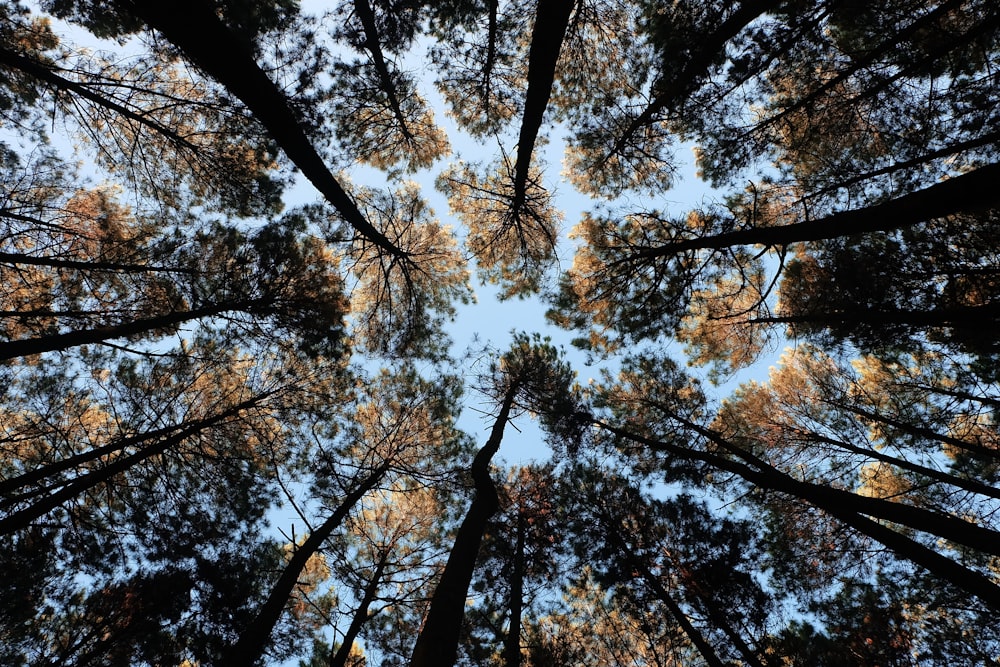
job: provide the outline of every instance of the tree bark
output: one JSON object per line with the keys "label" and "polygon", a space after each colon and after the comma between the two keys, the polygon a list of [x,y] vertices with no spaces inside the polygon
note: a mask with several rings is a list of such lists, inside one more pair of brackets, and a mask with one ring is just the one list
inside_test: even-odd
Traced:
{"label": "tree bark", "polygon": [[342,641],[341,645],[337,651],[330,656],[329,667],[345,667],[347,661],[350,656],[354,642],[364,624],[369,620],[369,609],[377,594],[382,575],[388,562],[391,551],[387,548],[382,554],[370,579],[363,592],[363,596]]}
{"label": "tree bark", "polygon": [[461,628],[470,584],[482,538],[489,519],[500,508],[497,491],[489,472],[489,463],[499,448],[518,387],[515,381],[507,391],[489,438],[472,463],[471,469],[475,490],[474,499],[460,527],[444,570],[432,597],[429,609],[411,657],[410,667],[451,667],[456,661]]}
{"label": "tree bark", "polygon": [[176,432],[157,443],[141,449],[130,455],[117,458],[103,467],[76,478],[64,486],[58,491],[47,496],[28,507],[0,519],[0,535],[7,534],[24,529],[34,520],[46,514],[65,502],[86,491],[106,482],[135,465],[163,453],[206,427],[203,422],[197,422]]}
{"label": "tree bark", "polygon": [[[277,392],[269,391],[237,404],[209,417],[164,427],[133,436],[120,438],[106,445],[73,455],[10,478],[0,481],[0,495],[7,496],[17,490],[43,481],[69,469],[98,460],[103,457],[143,443],[165,437],[185,437],[223,421],[259,404]],[[14,505],[25,497],[5,498],[0,504],[0,510]],[[42,489],[37,492],[32,492],[29,496],[37,495],[49,489]]]}
{"label": "tree bark", "polygon": [[[762,489],[776,491],[810,504],[838,519],[859,532],[881,543],[902,558],[917,564],[978,598],[993,609],[1000,610],[1000,587],[988,578],[949,559],[910,538],[868,518],[863,513],[882,518],[881,513],[871,511],[878,504],[869,498],[862,498],[851,493],[798,481],[773,469],[765,472],[755,470],[745,465],[718,455],[648,438],[605,423],[588,415],[588,422],[615,435],[686,460],[704,462],[720,470],[732,473]],[[987,552],[995,551],[997,541],[994,537]],[[917,530],[935,532],[925,526]]]}
{"label": "tree bark", "polygon": [[522,658],[521,651],[521,623],[524,603],[523,598],[525,561],[525,517],[518,510],[512,569],[510,577],[509,621],[507,634],[504,641],[503,660],[505,667],[520,667]]}
{"label": "tree bark", "polygon": [[618,262],[664,257],[693,250],[717,250],[741,245],[786,246],[795,243],[829,239],[904,228],[935,218],[987,209],[1000,205],[1000,164],[991,164],[922,189],[873,206],[835,213],[819,219],[785,225],[747,229],[671,242],[664,245],[639,251]]}
{"label": "tree bark", "polygon": [[601,164],[621,152],[631,138],[638,130],[652,121],[656,114],[678,101],[679,97],[685,94],[698,77],[706,73],[725,47],[726,43],[752,22],[768,11],[780,5],[782,0],[746,0],[708,36],[700,40],[690,58],[664,88],[658,92],[638,116],[633,119],[608,152]]}
{"label": "tree bark", "polygon": [[394,257],[407,260],[407,255],[369,222],[326,165],[315,146],[307,136],[286,97],[255,61],[250,44],[231,32],[215,14],[212,4],[195,0],[177,0],[167,3],[132,0],[117,0],[117,4],[161,33],[196,65],[243,102],[296,166],[348,223],[364,237]]}
{"label": "tree bark", "polygon": [[223,664],[227,665],[251,667],[256,664],[266,649],[273,629],[285,607],[309,558],[316,554],[329,536],[343,521],[348,513],[363,496],[380,482],[389,468],[389,463],[384,463],[375,469],[353,490],[348,494],[334,512],[322,525],[315,529],[301,546],[296,549],[254,619],[241,634],[238,640],[229,651]]}
{"label": "tree bark", "polygon": [[59,351],[83,345],[99,343],[104,341],[129,337],[155,330],[169,328],[188,321],[217,316],[227,312],[240,311],[247,312],[253,307],[262,303],[256,300],[236,302],[225,302],[185,311],[177,311],[154,317],[134,320],[120,324],[83,330],[76,330],[49,336],[10,341],[0,343],[0,361],[48,352]]}
{"label": "tree bark", "polygon": [[556,66],[575,0],[539,0],[529,50],[527,87],[514,169],[514,195],[511,209],[516,215],[525,203],[532,153],[550,96],[555,77]]}

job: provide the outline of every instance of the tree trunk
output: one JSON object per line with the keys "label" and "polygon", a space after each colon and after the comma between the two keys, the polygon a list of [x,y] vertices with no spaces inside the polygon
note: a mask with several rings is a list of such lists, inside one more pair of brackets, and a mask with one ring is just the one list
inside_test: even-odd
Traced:
{"label": "tree trunk", "polygon": [[671,615],[694,645],[710,667],[727,667],[699,630],[695,627],[679,605],[665,588],[662,583],[649,569],[645,562],[641,561],[627,545],[622,537],[614,529],[609,529],[608,534],[613,535],[618,547],[627,560],[639,573],[658,600],[664,604]]}
{"label": "tree trunk", "polygon": [[217,316],[227,312],[241,311],[246,312],[260,302],[257,301],[245,301],[241,302],[226,302],[185,311],[176,311],[154,317],[129,321],[121,324],[82,330],[75,330],[59,334],[4,342],[0,344],[0,361],[48,352],[59,351],[83,345],[99,343],[110,340],[130,337],[160,329],[167,329],[189,321]]}
{"label": "tree trunk", "polygon": [[255,61],[249,44],[230,31],[215,14],[212,4],[193,0],[176,0],[166,3],[131,0],[117,0],[117,4],[161,33],[196,65],[241,100],[303,174],[360,234],[392,256],[406,260],[407,255],[369,222],[329,169],[314,145],[306,135],[286,97]]}
{"label": "tree trunk", "polygon": [[[993,609],[1000,610],[1000,587],[988,578],[949,559],[904,535],[862,515],[867,514],[881,518],[881,512],[872,512],[873,507],[891,503],[876,503],[870,498],[863,498],[847,492],[798,481],[773,469],[765,472],[754,470],[745,465],[718,455],[644,437],[591,418],[591,423],[618,436],[670,454],[686,460],[700,461],[740,477],[761,489],[776,491],[810,504],[838,519],[859,532],[881,543],[901,557],[923,567],[981,600]],[[994,538],[987,552],[995,551],[998,540]],[[924,526],[917,526],[918,530],[935,532]]]}
{"label": "tree trunk", "polygon": [[386,95],[394,116],[398,124],[401,133],[407,141],[413,141],[414,137],[409,130],[382,50],[374,13],[368,0],[354,0],[355,10],[362,24],[365,35],[365,46],[370,53],[382,90]]}
{"label": "tree trunk", "polygon": [[238,640],[230,650],[222,664],[229,665],[251,667],[260,659],[268,645],[272,631],[287,603],[309,558],[316,554],[335,528],[340,525],[357,502],[370,490],[379,483],[389,468],[389,463],[384,463],[375,469],[353,490],[348,494],[330,517],[319,527],[314,530],[302,545],[295,550],[290,560],[273,586],[269,595],[254,619],[241,634]]}
{"label": "tree trunk", "polygon": [[433,595],[423,627],[417,639],[411,658],[410,667],[450,667],[455,663],[468,592],[482,538],[489,519],[499,508],[497,492],[489,472],[489,463],[499,447],[518,386],[514,382],[505,395],[489,438],[472,463],[471,470],[475,488],[474,499],[460,527],[446,565]]}
{"label": "tree trunk", "polygon": [[873,206],[835,213],[819,219],[785,225],[753,228],[676,241],[636,252],[630,259],[636,260],[672,256],[686,251],[721,249],[742,245],[785,246],[795,243],[836,238],[904,228],[935,218],[978,211],[1000,205],[1000,188],[995,187],[1000,178],[1000,164],[991,164],[946,180],[928,187]]}
{"label": "tree trunk", "polygon": [[902,310],[886,309],[880,310],[861,307],[854,310],[839,312],[811,312],[756,318],[751,319],[750,323],[767,324],[809,324],[825,326],[850,324],[885,325],[900,324],[921,327],[943,327],[965,329],[975,329],[996,321],[1000,314],[1000,304],[990,303],[976,306],[959,306],[921,310]]}
{"label": "tree trunk", "polygon": [[[21,488],[38,483],[72,468],[95,461],[103,457],[139,444],[165,437],[186,437],[196,432],[214,425],[258,404],[277,392],[270,391],[241,402],[215,415],[157,429],[133,436],[118,439],[106,445],[84,452],[76,454],[5,480],[0,481],[0,495],[6,496]],[[0,503],[0,509],[4,509],[15,504],[25,496],[6,498]],[[29,497],[45,492],[48,488],[29,493]]]}
{"label": "tree trunk", "polygon": [[515,544],[510,582],[509,621],[507,635],[504,642],[503,659],[505,667],[521,667],[521,623],[523,611],[523,598],[525,559],[524,549],[525,533],[525,517],[518,510]]}
{"label": "tree trunk", "polygon": [[[109,480],[133,466],[160,454],[206,427],[205,423],[199,421],[184,428],[157,443],[144,448],[128,456],[119,457],[100,468],[79,477],[64,486],[58,491],[36,502],[30,506],[0,519],[0,535],[24,529],[34,520],[48,513],[63,503],[92,488]],[[242,404],[233,410],[237,411],[243,410]],[[248,401],[249,407],[257,401]]]}
{"label": "tree trunk", "polygon": [[347,661],[350,656],[354,642],[362,627],[369,619],[369,609],[377,594],[382,575],[387,564],[391,550],[387,548],[382,554],[370,579],[363,592],[363,596],[342,641],[341,645],[337,651],[330,656],[329,667],[345,667]]}
{"label": "tree trunk", "polygon": [[837,447],[849,452],[891,465],[906,471],[912,472],[939,483],[946,484],[989,497],[1000,499],[1000,489],[973,479],[957,477],[946,472],[918,464],[883,453],[875,449],[864,448],[811,431],[794,429],[796,436],[804,439]]}
{"label": "tree trunk", "polygon": [[550,98],[558,59],[569,22],[569,18],[575,4],[574,0],[539,0],[529,51],[527,82],[523,115],[519,134],[514,172],[514,197],[511,209],[516,216],[525,201],[533,148]]}
{"label": "tree trunk", "polygon": [[621,152],[633,135],[641,128],[649,124],[658,112],[677,102],[681,96],[685,94],[698,77],[704,75],[723,50],[727,42],[733,38],[748,25],[768,11],[781,5],[781,0],[746,0],[706,38],[699,41],[690,58],[683,67],[650,102],[617,139],[602,162],[603,165],[613,156]]}

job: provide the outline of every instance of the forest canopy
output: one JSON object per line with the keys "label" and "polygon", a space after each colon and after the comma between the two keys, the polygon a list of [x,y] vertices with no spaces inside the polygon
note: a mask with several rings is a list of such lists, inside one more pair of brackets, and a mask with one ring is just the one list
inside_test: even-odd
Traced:
{"label": "forest canopy", "polygon": [[[5,665],[530,667],[628,665],[743,667],[1000,665],[1000,5],[993,0],[537,0],[348,0],[329,3],[233,0],[0,0],[0,573],[0,663]],[[525,304],[508,342],[482,345],[456,338],[456,317],[489,308],[492,296]],[[692,158],[703,197],[678,202]],[[511,465],[504,451],[527,435],[533,456]]]}

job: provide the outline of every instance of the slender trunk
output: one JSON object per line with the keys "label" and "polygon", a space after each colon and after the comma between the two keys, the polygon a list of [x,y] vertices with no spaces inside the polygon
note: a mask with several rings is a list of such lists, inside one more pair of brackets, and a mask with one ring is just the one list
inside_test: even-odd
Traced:
{"label": "slender trunk", "polygon": [[950,436],[938,433],[928,428],[916,426],[881,414],[877,412],[851,405],[832,401],[822,401],[838,408],[843,409],[865,418],[882,423],[907,433],[950,445],[976,454],[995,458],[1000,457],[1000,450],[987,448],[981,445]]}
{"label": "slender trunk", "polygon": [[56,492],[37,501],[30,506],[0,519],[0,535],[7,534],[24,529],[34,520],[46,514],[62,504],[82,493],[110,480],[115,476],[144,461],[163,453],[206,427],[203,422],[196,422],[164,438],[159,442],[139,450],[130,455],[117,458],[102,467],[74,479]]}
{"label": "slender trunk", "polygon": [[120,115],[125,118],[143,125],[168,139],[176,145],[195,152],[200,148],[194,145],[171,129],[140,113],[134,111],[89,89],[86,85],[60,76],[54,66],[34,60],[24,55],[0,46],[0,63],[24,72],[57,89],[67,91]]}
{"label": "slender trunk", "polygon": [[[885,54],[929,24],[937,20],[941,15],[962,4],[965,0],[949,0],[917,18],[900,31],[891,33],[891,37],[863,55],[852,57],[851,65],[840,71],[817,88],[782,109],[774,115],[769,117],[754,127],[754,131],[760,131],[778,122],[799,110],[809,107],[820,99],[823,94],[835,89],[855,74],[872,63],[877,58]],[[900,71],[904,76],[908,69],[904,68]]]}
{"label": "slender trunk", "polygon": [[140,273],[152,273],[156,272],[192,274],[198,273],[195,269],[154,266],[138,264],[75,260],[52,257],[41,257],[17,253],[0,252],[0,262],[15,265],[46,266],[44,267],[74,269],[89,272]]}
{"label": "slender trunk", "polygon": [[[16,490],[39,483],[60,473],[137,445],[165,437],[187,436],[235,416],[241,412],[257,405],[277,392],[270,391],[241,402],[219,413],[209,417],[164,427],[133,436],[121,438],[100,447],[76,454],[10,478],[0,481],[0,495],[7,496]],[[18,502],[22,497],[4,498],[0,505],[1,510]],[[29,495],[38,495],[34,491]],[[48,490],[43,488],[40,492]]]}
{"label": "slender trunk", "polygon": [[666,606],[668,611],[694,645],[710,667],[727,667],[713,648],[698,629],[691,622],[680,606],[658,578],[651,572],[646,563],[641,560],[628,546],[623,539],[615,530],[609,527],[608,534],[612,535],[614,541],[629,563],[637,570],[649,589],[653,592],[657,599]]}
{"label": "slender trunk", "polygon": [[916,157],[884,167],[853,176],[808,194],[805,198],[814,198],[858,183],[885,175],[923,165],[934,160],[951,156],[964,151],[1000,143],[1000,130],[990,132],[975,138],[949,145]]}
{"label": "slender trunk", "polygon": [[523,600],[525,557],[524,551],[525,529],[525,517],[518,511],[514,553],[510,581],[509,626],[504,642],[503,659],[505,667],[521,667],[521,623],[523,611]]}
{"label": "slender trunk", "polygon": [[212,4],[194,0],[175,0],[169,3],[117,0],[118,5],[160,32],[193,63],[240,99],[303,174],[357,232],[392,256],[406,260],[408,256],[370,223],[335,177],[303,129],[287,98],[255,61],[250,44],[229,30],[216,15]]}
{"label": "slender trunk", "polygon": [[529,50],[527,88],[514,168],[514,196],[511,209],[516,216],[525,202],[532,154],[552,90],[558,59],[568,26],[570,16],[576,0],[539,0]]}
{"label": "slender trunk", "polygon": [[316,554],[329,536],[343,521],[349,512],[365,494],[379,483],[389,469],[389,463],[384,463],[375,469],[353,490],[348,494],[329,518],[311,533],[304,543],[296,549],[254,619],[243,631],[238,640],[231,648],[222,664],[251,667],[261,658],[269,643],[271,634],[288,601],[309,558]]}
{"label": "slender trunk", "polygon": [[387,97],[394,116],[405,139],[412,142],[414,137],[409,130],[408,125],[401,108],[394,84],[382,51],[374,13],[368,0],[354,0],[355,10],[362,24],[365,35],[365,46],[371,54],[374,66],[380,83],[380,87]]}
{"label": "slender trunk", "polygon": [[[908,537],[861,514],[879,515],[871,511],[875,504],[870,498],[862,498],[850,493],[798,481],[774,470],[762,472],[722,456],[644,437],[610,425],[588,416],[588,421],[596,426],[625,439],[668,453],[681,459],[706,463],[716,468],[733,474],[762,489],[775,491],[803,501],[816,507],[865,535],[883,544],[899,556],[923,567],[976,597],[994,609],[1000,610],[1000,587],[988,578],[949,559]],[[926,526],[917,529],[927,531]]]}
{"label": "slender trunk", "polygon": [[865,457],[873,459],[922,476],[934,481],[946,484],[989,497],[1000,499],[1000,489],[972,479],[960,478],[940,470],[921,465],[883,453],[877,450],[861,447],[808,430],[794,429],[796,436],[820,443],[828,444]]}
{"label": "slender trunk", "polygon": [[363,596],[342,641],[341,646],[330,658],[329,667],[344,667],[353,647],[354,642],[362,627],[369,619],[369,609],[377,594],[383,572],[388,562],[391,550],[387,548],[382,554],[370,579],[363,592]]}
{"label": "slender trunk", "polygon": [[472,463],[471,470],[475,488],[474,499],[460,527],[446,565],[432,597],[425,621],[415,645],[410,663],[410,667],[450,667],[455,663],[468,592],[482,538],[490,517],[497,511],[499,504],[496,488],[489,472],[489,463],[500,446],[504,429],[509,418],[518,385],[514,383],[507,391],[489,438]]}
{"label": "slender trunk", "polygon": [[482,83],[484,94],[483,98],[484,104],[488,107],[490,103],[490,93],[496,59],[498,28],[498,0],[488,0],[487,4],[488,14],[486,55],[482,70]]}
{"label": "slender trunk", "polygon": [[722,631],[729,639],[740,655],[745,665],[752,667],[765,667],[756,654],[743,637],[732,625],[723,610],[719,608],[711,594],[705,591],[700,582],[695,579],[687,569],[682,567],[680,570],[681,580],[686,591],[690,591],[694,598],[698,600],[714,627]]}
{"label": "slender trunk", "polygon": [[986,209],[1000,204],[1000,190],[995,186],[1000,178],[1000,164],[991,164],[922,189],[870,207],[834,213],[819,219],[785,225],[752,228],[702,237],[679,240],[657,247],[639,251],[622,261],[665,257],[689,251],[720,249],[741,245],[785,246],[796,243],[836,238],[876,232],[882,232],[909,227],[931,219]]}
{"label": "slender trunk", "polygon": [[698,77],[705,74],[725,47],[726,43],[752,22],[768,11],[775,8],[781,4],[781,0],[749,0],[740,5],[730,16],[720,23],[713,33],[697,42],[696,49],[684,66],[654,97],[638,116],[633,119],[608,152],[601,164],[606,164],[611,157],[620,153],[638,130],[649,124],[660,111],[677,102],[680,97],[687,92]]}
{"label": "slender trunk", "polygon": [[217,316],[227,312],[240,311],[247,312],[253,307],[261,303],[256,300],[236,302],[225,302],[186,311],[177,311],[154,317],[134,320],[120,324],[83,330],[76,330],[54,335],[11,341],[0,343],[0,361],[10,359],[48,352],[59,351],[83,345],[99,343],[104,341],[130,337],[160,329],[166,329],[189,321]]}
{"label": "slender trunk", "polygon": [[[1000,408],[1000,398],[993,397],[974,394],[966,391],[945,388],[940,386],[921,384],[914,384],[913,387],[937,394],[951,397],[990,406],[994,408]],[[901,384],[899,386],[906,388],[909,385]]]}
{"label": "slender trunk", "polygon": [[749,481],[801,498],[819,507],[839,506],[860,514],[895,523],[935,535],[989,554],[1000,555],[1000,533],[971,523],[961,518],[870,496],[861,496],[853,492],[824,485],[799,480],[779,470],[746,450],[723,437],[717,432],[694,423],[677,415],[671,415],[676,421],[753,467],[739,474]]}

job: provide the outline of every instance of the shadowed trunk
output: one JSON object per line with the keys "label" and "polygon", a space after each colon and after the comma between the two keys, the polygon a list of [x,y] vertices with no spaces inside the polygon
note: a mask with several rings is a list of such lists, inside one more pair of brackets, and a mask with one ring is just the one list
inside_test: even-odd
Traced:
{"label": "shadowed trunk", "polygon": [[518,514],[512,568],[510,580],[509,623],[508,631],[504,641],[503,658],[505,667],[521,667],[521,621],[523,610],[523,597],[525,560],[524,547],[526,524],[525,518],[519,510]]}
{"label": "shadowed trunk", "polygon": [[410,663],[410,667],[449,667],[455,663],[468,592],[480,546],[489,518],[500,508],[497,491],[489,472],[489,463],[499,448],[518,387],[514,382],[505,395],[489,438],[472,463],[471,469],[475,490],[474,499],[460,527],[446,565],[432,597],[423,627],[417,639]]}
{"label": "shadowed trunk", "polygon": [[177,311],[150,318],[138,319],[120,324],[83,330],[76,330],[54,335],[11,341],[0,343],[0,361],[42,353],[65,350],[74,347],[121,338],[126,338],[162,329],[169,329],[186,322],[220,315],[227,312],[248,312],[255,306],[262,304],[259,300],[225,302],[185,311]]}
{"label": "shadowed trunk", "polygon": [[539,0],[529,51],[527,82],[523,115],[519,134],[514,172],[514,195],[511,209],[515,217],[525,202],[532,154],[552,90],[558,58],[569,22],[570,15],[575,4],[573,0]]}
{"label": "shadowed trunk", "polygon": [[[64,486],[58,491],[36,502],[30,506],[0,519],[0,535],[22,530],[28,526],[30,522],[46,514],[65,502],[96,486],[104,483],[135,465],[165,452],[170,448],[206,428],[206,423],[199,421],[179,430],[159,442],[139,450],[131,455],[117,458],[100,468],[76,478]],[[233,409],[233,413],[241,411],[246,408],[242,404]],[[247,402],[252,406],[257,400]]]}
{"label": "shadowed trunk", "polygon": [[329,169],[316,147],[307,136],[286,97],[255,61],[250,44],[228,29],[215,13],[212,4],[193,0],[175,0],[169,3],[118,0],[117,4],[161,33],[184,53],[187,58],[241,100],[303,174],[360,234],[392,256],[405,259],[407,255],[369,222]]}
{"label": "shadowed trunk", "polygon": [[288,601],[309,558],[316,554],[329,536],[343,521],[349,512],[365,494],[380,482],[389,468],[389,463],[384,463],[369,474],[360,485],[349,493],[329,518],[320,526],[312,531],[304,543],[296,548],[290,560],[273,586],[269,595],[254,619],[241,634],[239,639],[230,650],[223,664],[227,665],[251,667],[261,658],[270,640],[271,634]]}
{"label": "shadowed trunk", "polygon": [[664,257],[692,250],[722,249],[740,245],[784,246],[795,243],[828,239],[906,228],[931,219],[978,211],[1000,205],[1000,165],[992,164],[946,180],[934,185],[870,207],[834,213],[820,219],[785,225],[747,229],[672,242],[659,247],[642,250],[620,261]]}
{"label": "shadowed trunk", "polygon": [[354,642],[364,624],[370,618],[369,609],[377,594],[382,575],[388,562],[390,550],[386,549],[382,555],[370,579],[363,592],[363,596],[342,641],[341,645],[337,651],[330,656],[329,667],[345,667],[347,661],[350,656]]}
{"label": "shadowed trunk", "polygon": [[[276,392],[271,391],[260,394],[209,417],[164,427],[133,436],[120,438],[103,446],[73,455],[10,478],[0,481],[0,495],[7,496],[19,489],[36,484],[65,471],[137,445],[165,437],[170,438],[185,437],[235,416],[241,412],[257,405]],[[5,509],[26,498],[39,495],[50,490],[51,487],[37,490],[15,497],[4,498],[0,503],[0,509]]]}
{"label": "shadowed trunk", "polygon": [[640,129],[651,122],[658,113],[677,101],[683,95],[687,93],[698,77],[704,75],[725,48],[726,43],[733,38],[742,30],[765,13],[779,6],[783,0],[750,0],[737,8],[730,16],[720,23],[714,32],[699,41],[681,70],[668,81],[664,82],[651,101],[617,139],[600,164],[606,164],[611,157],[620,153],[634,134]]}
{"label": "shadowed trunk", "polygon": [[[797,480],[765,464],[764,470],[758,470],[719,455],[641,436],[588,416],[588,422],[620,437],[690,461],[699,461],[736,475],[760,488],[779,492],[808,503],[836,518],[852,528],[884,545],[901,557],[923,567],[976,597],[992,608],[1000,610],[1000,587],[988,578],[963,566],[904,535],[863,515],[908,525],[936,535],[941,521],[951,524],[950,518],[924,511],[913,513],[899,504],[861,496],[849,492]],[[954,526],[964,533],[967,528],[973,533],[973,547],[987,553],[994,553],[1000,543],[1000,535],[959,520],[962,526]],[[755,458],[713,432],[681,419],[677,421],[738,455],[751,460]],[[906,515],[907,521],[900,521],[901,515]]]}

